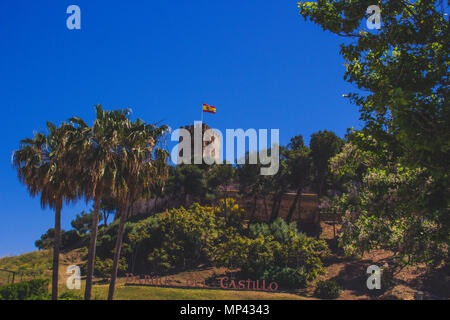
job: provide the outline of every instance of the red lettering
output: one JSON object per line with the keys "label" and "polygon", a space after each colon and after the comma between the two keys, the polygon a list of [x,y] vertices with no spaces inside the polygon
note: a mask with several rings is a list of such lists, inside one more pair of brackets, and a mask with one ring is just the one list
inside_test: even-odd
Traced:
{"label": "red lettering", "polygon": [[227,281],[228,279],[228,277],[222,277],[224,278],[220,278],[220,287],[223,288],[229,288],[226,286],[224,286],[223,281]]}

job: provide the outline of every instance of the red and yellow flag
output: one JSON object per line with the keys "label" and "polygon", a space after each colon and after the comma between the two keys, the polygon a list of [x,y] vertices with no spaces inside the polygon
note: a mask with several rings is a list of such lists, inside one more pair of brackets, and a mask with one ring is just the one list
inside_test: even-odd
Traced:
{"label": "red and yellow flag", "polygon": [[214,113],[215,115],[216,111],[216,108],[214,106],[206,105],[208,104],[203,104],[203,112]]}

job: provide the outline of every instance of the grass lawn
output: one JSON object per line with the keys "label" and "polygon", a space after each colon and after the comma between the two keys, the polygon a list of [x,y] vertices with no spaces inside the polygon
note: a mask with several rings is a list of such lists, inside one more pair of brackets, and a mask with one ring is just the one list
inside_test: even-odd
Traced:
{"label": "grass lawn", "polygon": [[[305,300],[310,299],[293,294],[285,293],[276,293],[249,291],[236,291],[220,290],[172,288],[136,286],[131,286],[117,285],[115,293],[115,300],[181,300],[185,299],[200,300]],[[93,288],[93,298],[103,300],[107,299],[108,285],[95,285]],[[80,290],[74,291],[82,296],[84,292],[84,285]],[[60,290],[60,294],[68,290],[64,285]]]}

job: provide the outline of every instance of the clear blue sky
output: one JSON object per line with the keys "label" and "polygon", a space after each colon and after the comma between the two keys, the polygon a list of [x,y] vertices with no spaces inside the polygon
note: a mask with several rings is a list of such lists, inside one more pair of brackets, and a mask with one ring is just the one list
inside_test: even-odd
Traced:
{"label": "clear blue sky", "polygon": [[[101,103],[105,108],[132,108],[134,117],[140,117],[149,122],[162,121],[173,128],[199,120],[202,101],[217,107],[217,115],[206,115],[205,122],[225,132],[225,128],[280,128],[280,142],[285,145],[293,135],[302,134],[308,142],[311,133],[325,129],[344,135],[348,127],[358,127],[359,112],[341,96],[353,88],[343,80],[344,62],[338,51],[342,39],[323,31],[315,24],[305,22],[298,14],[296,1],[217,0],[173,1],[94,1],[74,0],[43,1],[15,0],[0,2],[0,102],[2,114],[0,157],[0,256],[35,250],[34,241],[54,224],[52,210],[41,210],[38,198],[33,199],[19,182],[11,165],[11,155],[21,139],[32,136],[33,131],[44,129],[47,120],[58,123],[76,114],[92,124],[95,104]],[[81,7],[81,30],[67,30],[66,25],[66,9],[71,3]],[[86,206],[82,203],[63,208],[62,227],[68,229],[72,218]]]}

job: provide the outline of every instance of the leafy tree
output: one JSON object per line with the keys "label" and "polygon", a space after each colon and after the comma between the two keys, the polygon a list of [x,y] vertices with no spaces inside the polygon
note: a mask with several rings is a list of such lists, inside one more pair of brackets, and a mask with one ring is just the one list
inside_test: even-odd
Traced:
{"label": "leafy tree", "polygon": [[75,219],[71,221],[71,226],[81,235],[85,235],[89,232],[92,222],[93,216],[92,212],[88,213],[87,213],[83,211],[81,213],[76,215]]}
{"label": "leafy tree", "polygon": [[101,201],[100,210],[102,217],[98,219],[103,220],[103,226],[107,228],[108,222],[108,218],[109,218],[111,214],[115,214],[116,210],[116,205],[113,200],[112,195],[109,194],[104,196]]}
{"label": "leafy tree", "polygon": [[207,174],[207,184],[209,193],[214,194],[215,199],[219,198],[221,199],[228,198],[228,188],[230,184],[234,181],[235,177],[235,169],[230,163],[225,163],[220,165],[215,164],[208,169]]}
{"label": "leafy tree", "polygon": [[[448,68],[450,64],[448,57],[449,23],[439,8],[440,2],[431,0],[413,1],[378,1],[383,22],[382,28],[374,33],[359,29],[366,16],[366,8],[373,3],[369,1],[336,1],[299,2],[300,13],[303,17],[321,25],[324,29],[347,38],[347,42],[341,46],[341,53],[346,61],[345,79],[358,87],[359,93],[348,94],[349,99],[358,106],[365,125],[359,138],[355,138],[339,158],[338,171],[361,175],[363,180],[347,186],[347,191],[339,200],[338,208],[346,213],[346,227],[343,236],[347,245],[360,252],[371,249],[378,245],[391,247],[397,251],[400,265],[422,262],[436,263],[448,256],[450,220],[448,214],[449,198],[450,138],[448,92]],[[352,160],[349,151],[358,154],[362,159]]]}
{"label": "leafy tree", "polygon": [[302,194],[306,186],[310,184],[312,168],[312,161],[310,149],[304,145],[303,139],[302,135],[298,135],[293,137],[287,147],[287,164],[289,171],[289,185],[291,189],[295,190],[296,194],[293,202],[290,207],[286,220],[290,222],[296,208],[301,206],[301,200]]}
{"label": "leafy tree", "polygon": [[40,239],[35,241],[35,246],[40,250],[50,249],[54,244],[55,231],[54,228],[50,228],[52,229],[48,229],[48,230],[46,233],[42,234]]}
{"label": "leafy tree", "polygon": [[170,172],[172,173],[168,181],[167,192],[169,197],[178,201],[182,205],[186,206],[190,202],[200,202],[205,199],[208,192],[207,178],[205,169],[197,165],[192,165],[180,164],[176,168]]}
{"label": "leafy tree", "polygon": [[362,120],[366,121],[366,128],[375,139],[388,143],[390,149],[401,155],[407,166],[422,166],[432,169],[434,175],[446,175],[449,168],[450,133],[448,125],[449,117],[449,106],[446,100],[449,95],[448,78],[449,61],[447,48],[449,33],[449,22],[438,8],[441,3],[435,0],[407,1],[378,1],[383,23],[381,29],[376,32],[368,32],[359,28],[367,16],[365,11],[372,3],[368,1],[337,1],[299,2],[300,14],[321,25],[324,29],[352,40],[341,46],[341,53],[346,61],[345,79],[355,85],[365,93],[353,93],[348,96],[360,109]]}
{"label": "leafy tree", "polygon": [[272,208],[270,216],[270,222],[274,221],[278,216],[280,209],[282,200],[285,193],[289,190],[290,174],[290,169],[288,165],[287,159],[289,155],[289,151],[284,147],[280,146],[280,158],[279,169],[277,173],[271,176],[267,176],[266,180],[268,181],[268,184],[272,194]]}
{"label": "leafy tree", "polygon": [[[106,280],[107,278],[108,280],[111,275],[111,273],[113,264],[113,260],[109,258],[105,259],[101,259],[97,256],[95,260],[95,265],[94,274],[96,277],[100,277]],[[127,270],[128,266],[124,257],[122,257],[119,262],[119,268],[118,270],[120,274],[124,274]],[[81,273],[83,274],[87,274],[87,264],[84,264],[81,268]]]}
{"label": "leafy tree", "polygon": [[236,170],[236,178],[239,184],[239,193],[245,198],[249,199],[253,199],[253,207],[252,211],[250,215],[249,224],[252,222],[257,208],[257,199],[262,197],[263,201],[265,210],[265,214],[268,218],[269,215],[267,203],[267,196],[271,190],[269,180],[267,176],[260,175],[261,166],[263,166],[259,162],[253,165],[249,163],[250,154],[247,152],[245,156],[246,160],[244,164],[238,164]]}
{"label": "leafy tree", "polygon": [[324,130],[325,131],[320,131],[311,135],[310,145],[313,164],[313,177],[315,189],[319,196],[325,195],[328,189],[333,186],[332,181],[333,178],[329,169],[329,163],[330,158],[337,154],[340,150],[343,144],[343,140],[338,137],[332,132]]}
{"label": "leafy tree", "polygon": [[[440,182],[432,177],[429,170],[422,168],[413,169],[403,166],[395,161],[386,159],[394,159],[386,152],[372,152],[362,151],[350,143],[344,147],[344,151],[332,160],[331,165],[336,174],[347,177],[346,192],[335,200],[333,207],[343,218],[343,232],[340,236],[340,243],[347,253],[361,255],[374,249],[383,248],[395,251],[393,269],[400,268],[410,265],[424,262],[430,265],[437,265],[448,258],[448,252],[450,240],[448,229],[444,229],[440,224],[436,214],[442,204],[440,189]],[[366,169],[361,176],[358,172],[361,167]],[[375,144],[373,139],[363,138],[370,141]]]}

